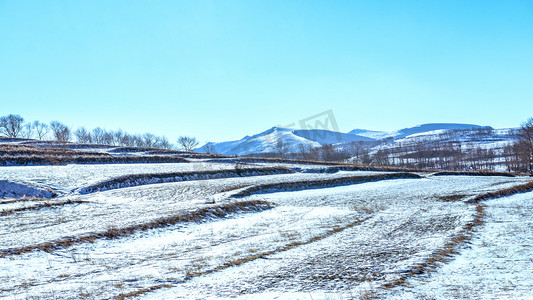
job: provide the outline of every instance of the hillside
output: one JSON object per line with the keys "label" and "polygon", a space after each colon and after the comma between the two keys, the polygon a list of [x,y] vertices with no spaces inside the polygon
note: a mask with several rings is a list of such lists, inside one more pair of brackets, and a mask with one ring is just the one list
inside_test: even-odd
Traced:
{"label": "hillside", "polygon": [[[245,137],[239,140],[214,143],[207,143],[214,148],[214,153],[225,155],[243,155],[277,153],[276,146],[280,140],[285,146],[284,153],[296,153],[301,151],[303,146],[307,149],[318,148],[327,144],[335,145],[338,150],[349,150],[356,143],[364,143],[376,151],[385,147],[392,148],[402,144],[424,141],[460,141],[469,142],[471,147],[475,147],[477,143],[486,147],[499,147],[513,140],[513,136],[508,134],[510,129],[504,129],[494,130],[490,127],[471,124],[447,123],[430,123],[388,132],[362,129],[355,129],[347,133],[316,129],[310,130],[298,130],[285,128],[273,127],[261,133]],[[196,152],[206,152],[206,146],[196,148]]]}
{"label": "hillside", "polygon": [[449,123],[427,123],[429,124],[424,124],[389,132],[387,131],[378,131],[363,129],[355,129],[349,132],[349,134],[353,134],[363,136],[374,139],[380,139],[391,138],[398,139],[406,137],[411,135],[432,132],[438,131],[455,130],[467,130],[481,128],[485,126],[471,124]]}
{"label": "hillside", "polygon": [[[286,152],[298,152],[301,146],[314,148],[326,144],[332,144],[353,142],[362,141],[372,141],[373,139],[361,136],[325,130],[298,130],[286,128],[273,127],[263,132],[252,136],[246,136],[239,140],[216,143],[209,143],[214,147],[216,154],[231,155],[245,155],[261,153],[273,153],[277,152],[276,148],[278,141],[282,141],[286,147]],[[195,150],[201,152],[205,152],[205,147],[200,147]]]}

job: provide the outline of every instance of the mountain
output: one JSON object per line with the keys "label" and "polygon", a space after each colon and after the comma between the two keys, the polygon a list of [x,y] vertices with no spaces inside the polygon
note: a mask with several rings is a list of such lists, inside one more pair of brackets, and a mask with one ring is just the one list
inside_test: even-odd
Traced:
{"label": "mountain", "polygon": [[[218,154],[229,155],[243,155],[265,153],[275,153],[277,144],[280,139],[285,145],[285,152],[299,152],[302,144],[307,148],[315,148],[327,144],[335,144],[341,149],[349,147],[351,142],[367,142],[371,141],[392,142],[401,142],[405,139],[421,138],[428,137],[440,138],[438,134],[451,130],[465,130],[487,128],[489,127],[471,124],[449,123],[429,123],[389,132],[385,131],[377,131],[361,129],[355,129],[347,133],[316,129],[307,130],[273,127],[261,133],[251,136],[246,136],[239,140],[214,143],[208,143],[207,145]],[[194,150],[198,152],[205,152],[206,145]],[[392,141],[382,141],[388,138]]]}
{"label": "mountain", "polygon": [[[298,152],[301,145],[313,148],[326,144],[332,144],[363,141],[372,141],[372,138],[365,137],[347,133],[343,133],[326,130],[315,129],[311,130],[300,130],[287,128],[273,127],[263,132],[252,136],[246,136],[239,140],[216,143],[209,143],[214,149],[217,154],[232,155],[244,155],[256,153],[271,153],[276,152],[276,146],[279,140],[283,141],[287,148],[287,152]],[[199,152],[204,152],[205,145],[195,150]]]}
{"label": "mountain", "polygon": [[438,133],[435,131],[454,130],[465,130],[482,128],[487,126],[476,125],[472,124],[450,123],[429,123],[416,126],[389,132],[385,131],[377,131],[362,129],[355,129],[347,133],[357,135],[379,140],[381,139],[390,138],[398,139],[406,137],[417,134],[425,134]]}

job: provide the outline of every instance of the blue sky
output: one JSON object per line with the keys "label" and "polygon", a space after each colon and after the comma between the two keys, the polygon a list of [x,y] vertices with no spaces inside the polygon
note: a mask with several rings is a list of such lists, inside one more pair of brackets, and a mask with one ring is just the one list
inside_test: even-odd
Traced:
{"label": "blue sky", "polygon": [[0,115],[20,114],[27,120],[59,120],[73,127],[123,129],[133,133],[149,132],[167,136],[172,142],[180,135],[194,135],[202,141],[222,141],[260,132],[278,124],[288,124],[331,109],[342,132],[358,128],[390,130],[431,122],[457,122],[504,127],[515,127],[533,115],[533,1],[195,1],[0,1]]}

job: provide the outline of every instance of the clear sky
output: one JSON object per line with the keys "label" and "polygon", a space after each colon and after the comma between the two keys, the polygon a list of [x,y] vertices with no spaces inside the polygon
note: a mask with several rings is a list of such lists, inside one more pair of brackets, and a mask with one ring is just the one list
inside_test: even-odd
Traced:
{"label": "clear sky", "polygon": [[202,141],[223,141],[261,132],[273,126],[291,123],[330,109],[334,114],[341,132],[358,128],[392,130],[430,122],[456,122],[514,128],[533,115],[533,1],[474,1],[403,1],[295,1],[198,1],[82,1],[0,0],[0,115],[21,114],[26,120],[61,121],[73,127],[123,129],[132,133],[150,132],[167,136],[173,143],[179,135],[195,136]]}

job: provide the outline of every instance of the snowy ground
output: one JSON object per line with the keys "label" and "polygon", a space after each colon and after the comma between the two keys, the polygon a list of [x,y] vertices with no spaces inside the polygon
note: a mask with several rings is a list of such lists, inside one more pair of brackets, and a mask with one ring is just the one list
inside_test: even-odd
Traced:
{"label": "snowy ground", "polygon": [[390,298],[399,299],[413,298],[438,299],[465,298],[480,299],[533,299],[533,228],[533,191],[508,197],[487,201],[485,224],[476,234],[471,244],[464,248],[461,252],[452,262],[445,264],[435,273],[430,276],[424,276],[411,281],[412,287],[398,291]]}
{"label": "snowy ground", "polygon": [[[101,238],[48,252],[36,251],[0,256],[0,297],[8,299],[49,298],[71,299],[88,298],[110,298],[121,295],[158,299],[165,298],[199,299],[237,297],[261,299],[278,297],[311,299],[364,296],[386,283],[393,281],[440,247],[467,222],[473,219],[474,207],[463,202],[474,196],[528,182],[529,178],[465,176],[430,176],[418,179],[394,179],[318,189],[289,191],[261,194],[235,199],[231,195],[247,186],[377,174],[373,172],[300,173],[189,181],[138,186],[82,195],[76,192],[79,188],[122,175],[164,172],[176,172],[235,168],[232,164],[198,162],[177,164],[117,165],[83,165],[0,168],[0,179],[34,184],[64,192],[54,199],[27,201],[16,199],[0,199],[0,210],[30,208],[0,216],[0,250],[19,249],[59,240],[67,236],[76,236],[139,224],[204,208],[245,201],[262,200],[273,204],[271,209],[237,213],[221,218],[205,218],[198,222],[185,222],[114,239]],[[512,259],[520,272],[507,274],[506,278],[516,285],[515,292],[501,295],[520,296],[530,287],[524,279],[532,269],[527,250],[531,243],[531,193],[488,201],[487,218],[496,218],[492,229],[490,220],[479,234],[480,241],[474,240],[471,249],[465,249],[454,262],[441,268],[430,277],[410,280],[418,295],[411,289],[393,289],[383,295],[390,297],[415,297],[430,294],[441,279],[465,266],[471,272],[478,270],[467,265],[489,255],[478,251],[470,254],[488,233],[486,252]],[[499,274],[490,280],[483,277],[490,272],[497,274],[496,258],[488,260],[486,272],[478,272],[478,281],[486,282],[485,286],[477,284],[473,275],[464,286],[478,286],[480,296],[491,295],[493,290],[506,290],[511,284],[496,285]],[[50,208],[30,209],[37,204],[51,201],[59,203],[68,199],[83,202]],[[514,242],[517,238],[523,241],[507,250],[500,247],[505,241]],[[507,240],[506,230],[514,230],[513,240]],[[453,293],[443,290],[444,299]],[[502,219],[513,223],[497,223]]]}
{"label": "snowy ground", "polygon": [[[224,160],[209,162],[200,159],[196,160],[191,159],[191,163],[131,164],[75,164],[52,166],[22,166],[0,167],[0,180],[6,180],[23,183],[38,187],[49,188],[60,193],[67,194],[75,192],[79,188],[91,185],[106,180],[126,175],[164,173],[187,172],[197,172],[217,170],[234,170],[237,164]],[[283,166],[308,173],[306,172],[318,171],[328,167],[324,165],[275,164],[261,163],[240,164],[239,167],[244,168]]]}

